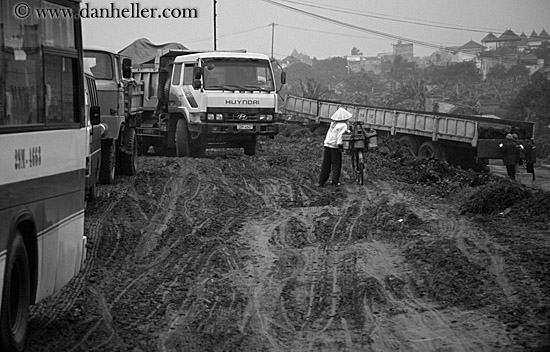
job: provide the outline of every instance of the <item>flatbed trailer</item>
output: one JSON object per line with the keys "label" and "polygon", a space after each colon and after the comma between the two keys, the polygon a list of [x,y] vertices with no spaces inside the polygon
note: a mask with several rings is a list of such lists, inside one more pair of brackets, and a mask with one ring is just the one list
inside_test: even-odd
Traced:
{"label": "flatbed trailer", "polygon": [[369,128],[376,130],[379,136],[396,138],[401,144],[407,146],[415,156],[426,157],[433,157],[446,160],[453,164],[479,171],[486,169],[489,159],[501,159],[499,145],[505,139],[505,135],[510,132],[518,134],[520,144],[526,144],[528,139],[534,135],[534,124],[530,122],[509,120],[472,115],[463,115],[385,108],[333,101],[312,99],[288,95],[285,100],[284,113],[303,120],[304,124],[316,127],[326,128],[330,122],[330,117],[337,109],[341,107],[353,113],[352,119],[360,122]]}

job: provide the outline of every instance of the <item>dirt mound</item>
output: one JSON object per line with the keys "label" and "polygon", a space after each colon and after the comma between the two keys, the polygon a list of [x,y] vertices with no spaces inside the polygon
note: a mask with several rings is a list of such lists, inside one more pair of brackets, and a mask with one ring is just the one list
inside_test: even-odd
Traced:
{"label": "dirt mound", "polygon": [[501,180],[497,183],[492,183],[478,189],[478,191],[465,200],[461,207],[461,213],[464,214],[468,213],[473,214],[495,214],[503,212],[522,201],[531,198],[533,195],[533,191],[526,188],[526,187],[511,181],[505,180]]}

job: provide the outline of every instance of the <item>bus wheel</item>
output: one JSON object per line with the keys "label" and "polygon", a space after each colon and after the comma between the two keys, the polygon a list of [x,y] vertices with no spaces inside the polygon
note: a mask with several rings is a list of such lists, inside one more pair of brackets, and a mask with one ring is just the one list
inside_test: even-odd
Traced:
{"label": "bus wheel", "polygon": [[138,168],[137,164],[138,156],[138,149],[137,138],[135,129],[131,128],[126,137],[125,135],[125,144],[129,144],[129,150],[131,150],[130,155],[123,151],[119,151],[121,172],[123,175],[132,176],[136,174]]}
{"label": "bus wheel", "polygon": [[100,182],[103,184],[110,184],[114,182],[116,169],[116,149],[115,144],[113,139],[106,139],[101,141],[102,152],[100,172]]}
{"label": "bus wheel", "polygon": [[189,135],[186,122],[184,118],[180,118],[177,122],[176,127],[175,139],[176,151],[176,156],[181,157],[190,156],[189,139]]}
{"label": "bus wheel", "polygon": [[14,351],[16,352],[23,351],[28,328],[28,322],[30,298],[30,275],[29,262],[25,245],[21,233],[17,231],[8,251],[2,296],[2,306],[0,314],[0,345],[2,351],[10,352]]}

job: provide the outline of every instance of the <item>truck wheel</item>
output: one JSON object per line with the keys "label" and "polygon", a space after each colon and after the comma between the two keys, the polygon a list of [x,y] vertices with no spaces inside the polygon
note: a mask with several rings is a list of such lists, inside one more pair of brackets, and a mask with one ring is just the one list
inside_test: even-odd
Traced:
{"label": "truck wheel", "polygon": [[176,128],[175,138],[176,152],[176,156],[181,157],[190,156],[189,139],[189,135],[185,119],[181,118],[177,121]]}
{"label": "truck wheel", "polygon": [[116,152],[115,143],[113,139],[106,139],[101,141],[102,155],[101,159],[100,178],[100,183],[105,184],[110,184],[114,182],[116,169]]}
{"label": "truck wheel", "polygon": [[94,184],[90,186],[86,200],[88,202],[92,202],[98,198],[98,188],[96,184]]}
{"label": "truck wheel", "polygon": [[256,154],[257,139],[255,135],[252,139],[244,143],[244,151],[245,155],[247,155],[252,156]]}
{"label": "truck wheel", "polygon": [[429,141],[423,143],[418,150],[418,155],[420,158],[427,159],[434,157],[433,158],[442,160],[446,160],[446,158],[445,151],[443,147],[433,142]]}
{"label": "truck wheel", "polygon": [[401,136],[398,140],[398,141],[400,145],[408,148],[413,155],[413,156],[417,156],[419,151],[418,143],[416,139],[414,137],[410,136]]}
{"label": "truck wheel", "polygon": [[125,144],[129,144],[131,151],[131,155],[125,152],[119,150],[120,170],[123,175],[132,176],[136,174],[138,169],[137,161],[138,159],[138,147],[135,128],[131,128],[127,135],[125,136],[126,140]]}
{"label": "truck wheel", "polygon": [[489,172],[489,159],[483,158],[479,158],[475,163],[473,169],[476,172]]}
{"label": "truck wheel", "polygon": [[0,314],[0,346],[2,351],[16,352],[23,351],[28,328],[28,322],[30,298],[30,273],[28,256],[22,235],[17,231],[7,254],[7,259],[4,280],[4,284],[2,296],[2,306]]}

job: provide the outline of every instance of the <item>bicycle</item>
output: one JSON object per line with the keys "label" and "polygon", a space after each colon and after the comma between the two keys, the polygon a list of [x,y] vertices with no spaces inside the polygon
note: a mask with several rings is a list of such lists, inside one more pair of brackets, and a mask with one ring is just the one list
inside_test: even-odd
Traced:
{"label": "bicycle", "polygon": [[350,128],[350,132],[344,134],[342,138],[343,142],[343,148],[351,157],[352,169],[354,170],[355,180],[358,184],[363,185],[364,183],[364,176],[366,153],[369,147],[369,144],[376,145],[376,142],[372,143],[369,143],[369,139],[376,137],[376,131],[372,130],[366,131],[361,122],[357,121],[354,121]]}

